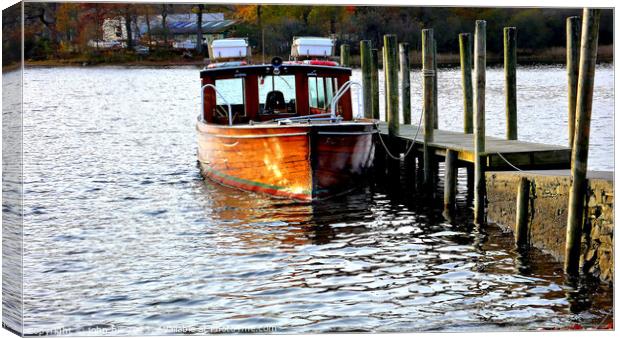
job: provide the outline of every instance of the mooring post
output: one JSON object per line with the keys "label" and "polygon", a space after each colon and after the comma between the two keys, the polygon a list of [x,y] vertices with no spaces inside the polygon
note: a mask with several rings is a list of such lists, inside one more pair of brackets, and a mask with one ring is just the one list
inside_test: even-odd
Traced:
{"label": "mooring post", "polygon": [[396,35],[388,34],[384,36],[384,44],[386,52],[386,74],[387,101],[388,128],[390,137],[395,137],[399,135],[399,128],[400,124],[399,119],[398,74],[398,61],[397,40]]}
{"label": "mooring post", "polygon": [[[435,74],[433,81],[433,129],[439,129],[438,107],[438,71],[437,64],[438,60],[437,55],[437,40],[433,38],[433,70]],[[433,167],[432,171],[434,175],[438,175],[439,171],[439,161],[433,161]],[[438,178],[436,176],[435,183]]]}
{"label": "mooring post", "polygon": [[399,46],[400,72],[401,86],[400,85],[401,93],[400,95],[402,100],[403,122],[406,126],[411,124],[411,109],[410,78],[409,55],[409,43],[400,43]]}
{"label": "mooring post", "polygon": [[[415,149],[412,149],[411,153],[406,157],[404,159],[404,164],[405,172],[407,173],[406,177],[410,180],[406,186],[406,189],[411,187],[411,191],[415,192],[417,190],[416,185],[416,158]],[[413,141],[405,142],[405,148],[407,148]],[[407,180],[404,181],[407,182]]]}
{"label": "mooring post", "polygon": [[567,18],[566,23],[566,47],[567,57],[566,62],[568,82],[568,133],[569,147],[572,148],[573,146],[575,131],[575,116],[577,95],[579,64],[579,50],[580,46],[579,41],[581,30],[580,20],[581,18],[577,16]]}
{"label": "mooring post", "polygon": [[379,70],[378,61],[378,49],[371,49],[371,56],[372,60],[371,65],[371,82],[372,112],[372,118],[378,120],[380,119],[379,100],[379,77],[378,68]]}
{"label": "mooring post", "polygon": [[350,65],[350,46],[347,44],[343,44],[341,45],[340,56],[340,62],[341,66],[345,67],[349,67]]}
{"label": "mooring post", "polygon": [[433,183],[434,173],[432,172],[433,166],[432,152],[430,145],[434,138],[434,128],[433,119],[434,115],[433,108],[434,110],[433,97],[434,85],[433,81],[436,74],[433,68],[434,61],[433,44],[433,29],[422,29],[422,58],[423,88],[424,140],[423,147],[424,183],[425,189],[429,190],[433,189]]}
{"label": "mooring post", "polygon": [[417,190],[422,191],[424,191],[425,187],[424,182],[424,154],[425,153],[416,151],[414,155],[415,155],[416,159],[416,165],[417,163],[415,175],[416,185]]}
{"label": "mooring post", "polygon": [[459,36],[460,60],[463,93],[464,133],[469,134],[473,134],[473,112],[472,66],[471,38],[471,34],[467,33],[461,33]]}
{"label": "mooring post", "polygon": [[528,229],[529,221],[529,201],[530,183],[527,177],[524,176],[520,178],[517,194],[517,204],[515,232],[515,242],[517,247],[522,248],[526,248],[529,241]]}
{"label": "mooring post", "polygon": [[517,55],[516,50],[516,37],[517,31],[515,27],[505,27],[503,31],[504,49],[504,64],[505,86],[505,98],[506,120],[506,140],[518,140],[517,105],[517,95],[516,72]]}
{"label": "mooring post", "polygon": [[445,161],[444,184],[444,215],[447,219],[451,219],[452,214],[455,208],[456,194],[456,187],[458,171],[457,163],[458,159],[458,153],[456,150],[448,149],[446,153]]}
{"label": "mooring post", "polygon": [[433,38],[433,70],[435,74],[433,81],[433,123],[434,129],[438,129],[438,82],[437,59],[437,41]]}
{"label": "mooring post", "polygon": [[384,91],[384,115],[385,113],[384,119],[387,123],[388,121],[388,116],[387,109],[388,105],[387,84],[387,58],[386,49],[385,44],[382,50],[382,56],[383,58],[382,63],[383,73],[384,83],[383,87]]}
{"label": "mooring post", "polygon": [[372,87],[371,80],[372,74],[371,45],[371,40],[361,40],[360,43],[360,59],[362,74],[363,102],[364,118],[372,118]]}
{"label": "mooring post", "polygon": [[474,189],[474,224],[481,225],[485,223],[485,172],[484,174],[485,159],[484,155],[485,149],[485,95],[486,73],[486,21],[482,20],[477,20],[475,26],[474,61],[475,65],[474,92],[474,146],[475,150]]}
{"label": "mooring post", "polygon": [[597,54],[600,14],[600,9],[594,9],[584,8],[582,25],[580,63],[576,107],[576,115],[575,136],[572,151],[571,172],[572,184],[570,189],[564,269],[567,274],[572,275],[578,274],[580,257],[580,251],[584,213],[584,207],[587,184],[586,176],[587,172],[588,152],[594,79]]}

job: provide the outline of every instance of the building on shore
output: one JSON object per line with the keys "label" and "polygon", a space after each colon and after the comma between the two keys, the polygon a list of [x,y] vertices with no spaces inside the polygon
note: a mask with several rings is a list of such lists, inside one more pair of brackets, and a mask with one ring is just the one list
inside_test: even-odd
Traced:
{"label": "building on shore", "polygon": [[[161,15],[145,16],[137,16],[131,25],[132,34],[133,40],[145,45],[150,44],[154,46],[166,46],[178,49],[187,49],[192,50],[196,48],[197,34],[197,14],[191,13],[186,14],[170,14],[166,16],[166,27],[163,26],[163,19]],[[205,46],[215,39],[226,38],[226,33],[233,27],[236,22],[232,20],[225,19],[223,13],[202,13],[202,44]],[[102,29],[104,42],[125,42],[127,39],[127,32],[124,17],[117,17],[104,20]]]}

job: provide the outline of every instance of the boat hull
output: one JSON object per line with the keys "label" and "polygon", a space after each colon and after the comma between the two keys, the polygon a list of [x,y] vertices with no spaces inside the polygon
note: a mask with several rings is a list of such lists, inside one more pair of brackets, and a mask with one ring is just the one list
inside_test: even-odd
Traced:
{"label": "boat hull", "polygon": [[234,126],[225,126],[198,122],[198,158],[203,176],[221,184],[243,190],[268,194],[272,196],[308,202],[313,200],[326,198],[346,192],[355,187],[368,172],[372,165],[374,157],[374,148],[373,137],[375,130],[374,124],[357,122],[320,125],[303,124],[283,126],[274,125]]}

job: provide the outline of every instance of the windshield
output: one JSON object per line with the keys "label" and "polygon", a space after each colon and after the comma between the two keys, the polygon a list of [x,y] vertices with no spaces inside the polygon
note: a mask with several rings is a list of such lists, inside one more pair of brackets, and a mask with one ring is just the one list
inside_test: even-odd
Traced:
{"label": "windshield", "polygon": [[261,113],[275,113],[294,112],[295,104],[295,75],[283,75],[281,76],[269,76],[259,77],[259,102],[261,109]]}

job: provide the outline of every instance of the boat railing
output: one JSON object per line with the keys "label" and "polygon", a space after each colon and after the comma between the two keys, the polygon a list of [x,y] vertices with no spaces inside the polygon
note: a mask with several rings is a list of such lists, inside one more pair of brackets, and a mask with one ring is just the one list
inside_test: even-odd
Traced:
{"label": "boat railing", "polygon": [[332,117],[330,113],[321,113],[319,114],[306,115],[300,116],[279,118],[267,121],[261,122],[263,124],[275,122],[279,124],[302,123],[306,122],[309,123],[315,121],[330,121],[335,122],[342,120],[342,116]]}
{"label": "boat railing", "polygon": [[[331,102],[331,118],[335,118],[336,116],[336,108],[337,104],[340,99],[346,92],[348,90],[354,85],[359,86],[357,87],[362,88],[362,85],[358,82],[352,80],[348,80],[350,81],[345,82],[342,86],[336,93],[333,98]],[[360,95],[357,95],[358,105],[358,114],[359,116],[363,116],[363,114],[361,114],[360,101]]]}
{"label": "boat railing", "polygon": [[[216,94],[220,96],[220,97],[228,107],[228,114],[229,126],[232,126],[233,122],[231,105],[221,92],[212,84],[206,84],[201,87],[201,110],[204,110],[204,92],[206,88],[212,88]],[[202,117],[201,121],[204,122],[204,113],[202,114],[203,118]]]}
{"label": "boat railing", "polygon": [[331,114],[329,113],[320,113],[322,114],[317,114],[300,116],[284,118],[279,118],[274,121],[285,120],[302,120],[312,118],[324,117],[331,116]]}

